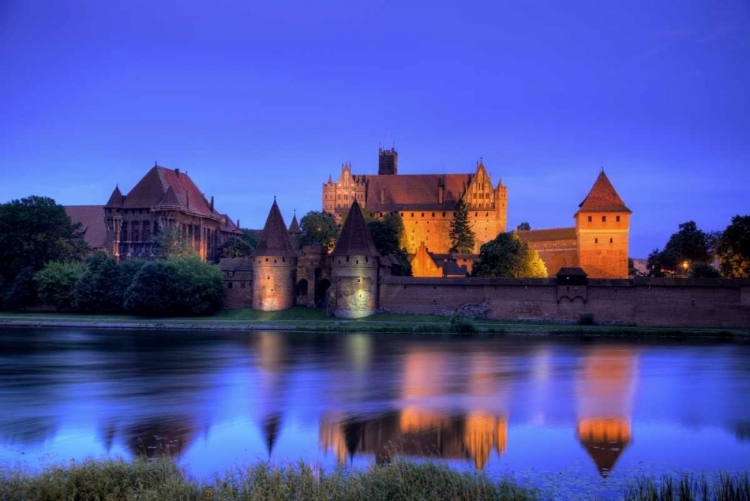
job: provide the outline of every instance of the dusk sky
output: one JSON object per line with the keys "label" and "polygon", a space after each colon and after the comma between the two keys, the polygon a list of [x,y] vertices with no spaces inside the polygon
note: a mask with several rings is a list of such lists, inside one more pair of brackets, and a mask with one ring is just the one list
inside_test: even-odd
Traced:
{"label": "dusk sky", "polygon": [[573,215],[603,167],[632,214],[630,256],[641,257],[662,246],[680,223],[693,219],[704,231],[724,229],[734,214],[750,215],[750,0],[600,1],[425,1],[77,0],[0,0],[0,203],[31,195],[50,196],[63,205],[105,204],[116,184],[126,194],[157,160],[159,165],[186,170],[207,197],[214,195],[218,209],[250,228],[262,227],[275,195],[288,224],[295,208],[298,216],[321,208],[322,185],[331,174],[336,181],[343,162],[350,161],[356,174],[376,174],[378,146],[397,147],[400,173],[469,173],[481,156],[495,184],[500,177],[508,187],[509,230],[526,220],[535,228],[573,226]]}

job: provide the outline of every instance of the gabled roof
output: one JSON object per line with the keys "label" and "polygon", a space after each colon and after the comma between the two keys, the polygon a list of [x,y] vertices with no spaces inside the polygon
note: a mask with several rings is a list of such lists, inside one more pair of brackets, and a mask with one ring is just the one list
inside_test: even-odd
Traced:
{"label": "gabled roof", "polygon": [[[220,216],[212,207],[189,176],[178,169],[170,169],[156,165],[150,169],[147,173],[126,196],[122,205],[123,208],[148,208],[160,205],[163,201],[172,207],[176,207],[207,217],[215,217]],[[165,199],[170,188],[174,193],[174,198]]]}
{"label": "gabled roof", "polygon": [[293,234],[298,234],[302,233],[301,229],[298,222],[295,214],[289,228],[289,232]]}
{"label": "gabled roof", "polygon": [[105,219],[104,206],[98,205],[86,205],[82,206],[64,206],[66,213],[70,218],[72,223],[80,223],[84,232],[84,240],[90,247],[95,249],[104,247],[106,242],[107,234]]}
{"label": "gabled roof", "polygon": [[579,205],[579,212],[624,212],[631,213],[619,196],[603,170],[602,170],[586,198]]}
{"label": "gabled roof", "polygon": [[557,228],[533,230],[516,230],[516,233],[521,240],[528,242],[540,242],[566,240],[576,240],[576,227],[569,227],[567,228]]}
{"label": "gabled roof", "polygon": [[274,201],[270,211],[253,256],[272,256],[297,257],[297,253],[293,246],[282,215],[275,200]]}
{"label": "gabled roof", "polygon": [[370,256],[381,256],[376,248],[360,207],[358,203],[355,199],[350,209],[342,230],[332,254],[335,256],[347,255]]}
{"label": "gabled roof", "polygon": [[[389,212],[403,210],[452,210],[471,182],[473,174],[450,174],[402,175],[387,175],[367,176],[367,182],[366,209],[371,212]],[[444,186],[443,204],[439,203],[439,186]]]}

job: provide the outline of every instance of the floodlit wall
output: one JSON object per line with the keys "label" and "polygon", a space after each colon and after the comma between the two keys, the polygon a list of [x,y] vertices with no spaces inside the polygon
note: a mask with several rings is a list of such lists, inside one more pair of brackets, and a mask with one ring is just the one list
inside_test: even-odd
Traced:
{"label": "floodlit wall", "polygon": [[622,325],[683,327],[750,328],[750,280],[677,280],[671,279],[603,280],[589,280],[588,286],[558,286],[556,279],[448,279],[393,277],[383,277],[380,283],[380,309],[397,313],[451,314],[457,312],[479,312],[491,319],[522,321],[577,322],[582,314],[592,314],[595,323]]}

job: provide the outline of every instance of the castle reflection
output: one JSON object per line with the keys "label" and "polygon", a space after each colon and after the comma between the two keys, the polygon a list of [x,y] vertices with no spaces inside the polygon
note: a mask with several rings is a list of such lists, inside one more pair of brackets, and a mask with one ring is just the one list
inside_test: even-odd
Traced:
{"label": "castle reflection", "polygon": [[634,349],[622,347],[615,348],[606,347],[592,349],[585,359],[577,387],[577,437],[593,460],[601,475],[605,477],[610,474],[616,463],[632,440],[632,433],[630,419],[636,369],[637,355]]}
{"label": "castle reflection", "polygon": [[464,459],[472,461],[477,469],[482,470],[488,462],[494,449],[499,457],[507,448],[507,418],[480,413],[472,413],[461,415],[442,415],[432,412],[424,413],[412,409],[404,411],[397,411],[370,418],[342,418],[324,417],[321,421],[319,434],[320,446],[327,453],[332,451],[340,465],[344,465],[358,454],[374,454],[377,463],[387,463],[399,455],[447,459]]}

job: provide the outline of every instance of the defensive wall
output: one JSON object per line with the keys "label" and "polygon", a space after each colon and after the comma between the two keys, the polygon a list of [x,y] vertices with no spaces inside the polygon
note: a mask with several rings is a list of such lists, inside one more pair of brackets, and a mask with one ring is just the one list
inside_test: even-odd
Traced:
{"label": "defensive wall", "polygon": [[461,312],[498,320],[548,322],[578,322],[582,314],[591,314],[596,324],[632,325],[648,327],[683,327],[750,328],[750,280],[689,279],[590,279],[586,285],[558,285],[558,279],[505,279],[380,277],[379,310],[397,313],[411,313],[444,315]]}

